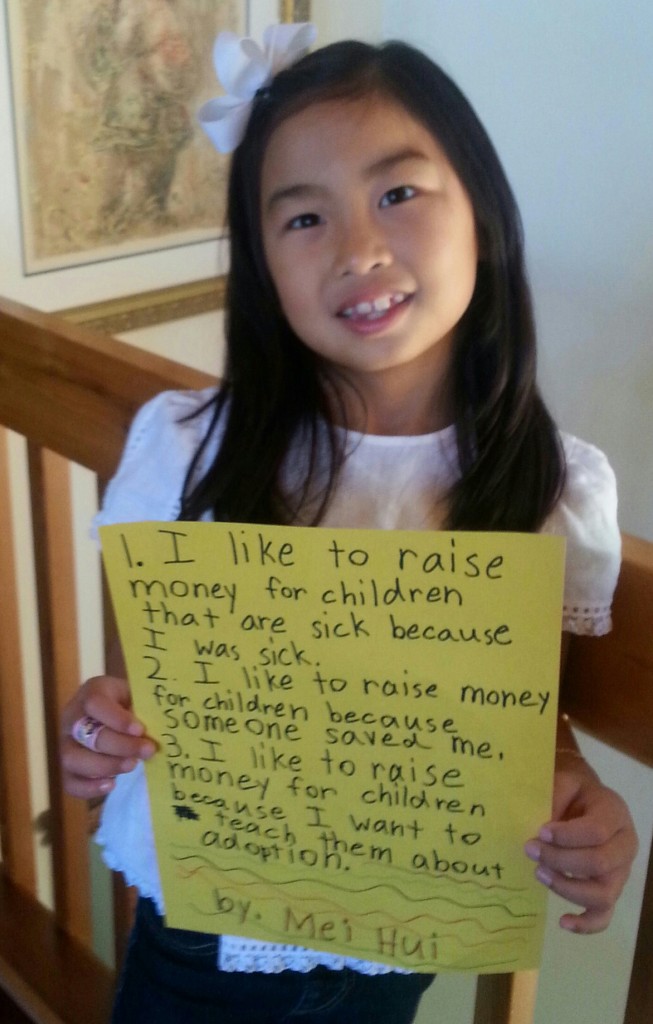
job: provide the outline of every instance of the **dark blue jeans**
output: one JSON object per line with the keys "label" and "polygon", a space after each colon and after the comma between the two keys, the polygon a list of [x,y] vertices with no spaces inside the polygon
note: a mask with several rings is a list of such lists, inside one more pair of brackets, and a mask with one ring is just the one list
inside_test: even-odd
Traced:
{"label": "dark blue jeans", "polygon": [[391,974],[368,976],[350,970],[334,971],[320,967],[306,974],[290,971],[270,975],[222,972],[217,967],[218,938],[211,935],[165,928],[151,901],[140,900],[112,1017],[112,1024],[282,1024],[410,1024],[414,1019],[420,997],[432,981],[432,976]]}

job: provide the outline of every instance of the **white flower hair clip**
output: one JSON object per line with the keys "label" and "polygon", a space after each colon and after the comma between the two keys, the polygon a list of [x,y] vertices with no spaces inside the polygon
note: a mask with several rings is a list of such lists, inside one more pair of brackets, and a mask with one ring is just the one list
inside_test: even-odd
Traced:
{"label": "white flower hair clip", "polygon": [[213,61],[217,77],[225,91],[225,95],[206,102],[201,108],[198,115],[199,122],[214,146],[221,153],[233,152],[243,138],[256,93],[268,86],[278,72],[290,66],[306,54],[317,37],[316,27],[310,23],[270,25],[263,36],[263,49],[252,39],[226,31],[219,34],[214,44]]}

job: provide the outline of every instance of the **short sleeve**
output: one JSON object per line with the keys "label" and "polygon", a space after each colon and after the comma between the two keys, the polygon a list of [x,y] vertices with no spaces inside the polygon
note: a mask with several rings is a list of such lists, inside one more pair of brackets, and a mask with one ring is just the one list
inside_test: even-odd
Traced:
{"label": "short sleeve", "polygon": [[567,477],[563,495],[544,527],[543,532],[565,536],[567,540],[566,568],[563,619],[563,629],[572,633],[597,636],[609,632],[611,625],[611,605],[618,578],[621,556],[621,539],[617,518],[617,493],[615,475],[605,455],[598,448],[565,434],[563,441],[567,462]]}
{"label": "short sleeve", "polygon": [[138,411],[132,423],[117,471],[107,487],[101,509],[93,521],[92,532],[97,537],[97,527],[116,523],[153,520],[170,521],[177,519],[181,506],[181,496],[188,469],[208,426],[209,413],[201,411],[216,393],[214,388],[201,391],[170,391],[159,394]]}

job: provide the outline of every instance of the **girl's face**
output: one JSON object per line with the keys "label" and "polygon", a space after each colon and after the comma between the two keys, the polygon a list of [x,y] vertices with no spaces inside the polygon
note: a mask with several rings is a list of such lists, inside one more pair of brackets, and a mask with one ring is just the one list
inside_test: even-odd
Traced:
{"label": "girl's face", "polygon": [[268,267],[284,312],[296,335],[324,361],[337,369],[361,392],[378,423],[382,423],[384,409],[413,410],[412,429],[433,430],[450,421],[445,386],[455,329],[470,302],[475,283],[478,253],[474,217],[470,200],[443,151],[427,129],[395,101],[377,96],[351,101],[324,101],[309,107],[284,121],[270,138],[262,169],[262,234]]}

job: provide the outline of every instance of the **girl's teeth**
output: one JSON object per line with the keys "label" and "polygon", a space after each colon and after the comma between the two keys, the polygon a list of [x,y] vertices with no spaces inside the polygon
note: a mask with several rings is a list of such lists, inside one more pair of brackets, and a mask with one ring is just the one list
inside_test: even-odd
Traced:
{"label": "girl's teeth", "polygon": [[357,315],[369,317],[375,319],[395,305],[403,301],[405,297],[403,293],[398,293],[391,295],[387,295],[376,299],[372,302],[367,301],[358,303],[356,306],[350,307],[344,310],[342,315],[350,318]]}

